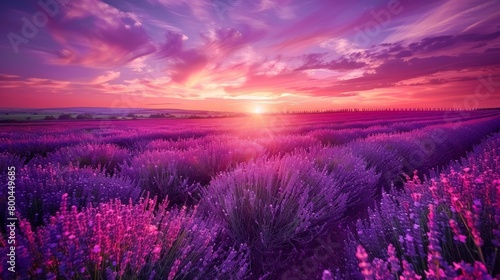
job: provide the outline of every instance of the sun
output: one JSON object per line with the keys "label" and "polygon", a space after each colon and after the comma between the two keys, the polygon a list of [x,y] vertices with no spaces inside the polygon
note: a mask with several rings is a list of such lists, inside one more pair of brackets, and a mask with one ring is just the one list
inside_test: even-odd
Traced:
{"label": "sun", "polygon": [[262,114],[263,112],[263,111],[262,107],[258,106],[254,108],[254,113],[257,114]]}

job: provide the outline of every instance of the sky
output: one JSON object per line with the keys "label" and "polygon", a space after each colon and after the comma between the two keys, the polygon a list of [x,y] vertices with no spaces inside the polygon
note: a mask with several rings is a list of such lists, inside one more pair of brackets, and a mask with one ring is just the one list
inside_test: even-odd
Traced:
{"label": "sky", "polygon": [[166,108],[245,112],[324,110],[344,108],[443,108],[500,107],[500,0],[275,0],[31,0],[0,2],[0,11],[0,108],[106,107],[113,108]]}

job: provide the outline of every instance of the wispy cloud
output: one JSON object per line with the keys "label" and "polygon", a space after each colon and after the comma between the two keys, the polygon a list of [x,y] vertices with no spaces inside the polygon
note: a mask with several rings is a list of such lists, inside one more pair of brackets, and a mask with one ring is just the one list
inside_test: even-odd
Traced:
{"label": "wispy cloud", "polygon": [[119,76],[120,78],[120,72],[112,71],[108,71],[103,75],[101,75],[94,79],[91,83],[96,84],[100,84],[108,82],[117,79]]}

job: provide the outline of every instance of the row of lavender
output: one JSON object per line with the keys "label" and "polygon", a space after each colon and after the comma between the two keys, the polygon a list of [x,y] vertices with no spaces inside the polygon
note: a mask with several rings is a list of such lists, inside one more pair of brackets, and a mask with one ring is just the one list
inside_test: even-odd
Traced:
{"label": "row of lavender", "polygon": [[478,146],[462,160],[453,162],[449,167],[440,173],[432,174],[429,179],[422,182],[416,174],[410,178],[401,191],[393,190],[383,195],[380,205],[370,210],[369,218],[358,220],[355,231],[346,243],[350,258],[348,262],[350,274],[333,273],[328,270],[323,273],[323,280],[346,278],[384,279],[491,279],[500,277],[500,256],[498,256],[500,247],[500,134],[496,134]]}
{"label": "row of lavender", "polygon": [[[276,152],[254,139],[242,139],[226,135],[176,141],[162,140],[131,145],[129,149],[110,144],[85,144],[74,147],[62,148],[45,156],[34,157],[26,166],[23,159],[9,154],[2,154],[1,165],[19,165],[18,199],[22,217],[29,218],[22,225],[25,274],[35,278],[46,275],[74,278],[89,276],[95,278],[154,278],[187,279],[197,278],[240,279],[253,273],[252,279],[262,275],[276,276],[287,266],[295,263],[305,255],[312,240],[339,225],[351,221],[373,203],[373,197],[382,193],[381,188],[398,178],[401,173],[416,169],[424,171],[432,167],[444,164],[477,143],[486,135],[500,129],[498,118],[482,118],[465,122],[431,126],[405,133],[352,137],[346,145],[332,147],[309,141],[299,141],[305,136],[281,135],[267,141]],[[159,201],[137,200],[144,191],[157,196]],[[110,230],[117,236],[117,241],[108,239]],[[94,207],[83,209],[89,203],[93,203]],[[154,204],[160,204],[159,210],[154,210]],[[32,234],[31,226],[39,226]],[[68,211],[67,204],[76,206]],[[133,154],[132,160],[122,162]],[[167,195],[171,206],[167,208]],[[133,219],[135,213],[142,218]]]}

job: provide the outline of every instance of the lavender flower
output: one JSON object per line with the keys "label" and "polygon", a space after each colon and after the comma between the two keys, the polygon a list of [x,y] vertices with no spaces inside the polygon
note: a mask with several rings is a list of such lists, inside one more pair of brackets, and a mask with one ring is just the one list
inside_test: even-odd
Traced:
{"label": "lavender flower", "polygon": [[361,273],[364,277],[364,279],[373,279],[373,270],[372,270],[370,262],[368,260],[368,255],[365,250],[361,245],[358,245],[357,249],[356,256],[359,261],[359,268],[361,269]]}
{"label": "lavender flower", "polygon": [[399,273],[401,268],[399,259],[397,256],[395,247],[391,244],[389,244],[387,251],[387,252],[389,256],[388,261],[390,265],[391,269],[391,271],[396,277]]}
{"label": "lavender flower", "polygon": [[403,272],[401,277],[399,278],[402,280],[412,280],[416,279],[418,280],[422,278],[422,277],[416,274],[414,270],[412,265],[405,260],[403,260]]}

